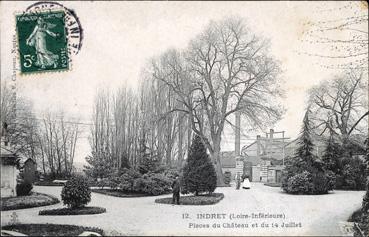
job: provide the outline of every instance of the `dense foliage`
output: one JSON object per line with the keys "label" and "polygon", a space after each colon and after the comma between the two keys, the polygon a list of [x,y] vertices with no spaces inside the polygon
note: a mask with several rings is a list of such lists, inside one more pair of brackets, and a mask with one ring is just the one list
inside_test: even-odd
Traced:
{"label": "dense foliage", "polygon": [[149,154],[144,154],[141,159],[140,164],[139,164],[137,169],[141,174],[145,174],[151,172],[155,172],[160,168],[159,163],[157,159],[157,157],[153,157]]}
{"label": "dense foliage", "polygon": [[133,169],[126,169],[122,170],[122,175],[121,175],[119,180],[120,180],[119,188],[124,191],[129,191],[127,192],[135,191],[135,180],[136,180],[141,177],[141,174]]}
{"label": "dense foliage", "polygon": [[110,162],[106,156],[103,156],[99,157],[94,153],[90,156],[86,157],[86,162],[87,160],[88,165],[84,167],[84,170],[87,175],[95,179],[101,179],[108,178],[111,174],[113,171],[113,166],[112,162]]}
{"label": "dense foliage", "polygon": [[325,151],[322,159],[324,163],[326,168],[331,171],[336,175],[336,182],[335,189],[356,190],[365,190],[365,182],[367,173],[365,164],[363,160],[359,158],[352,155],[356,147],[351,143],[344,145],[337,142],[331,137],[327,142]]}
{"label": "dense foliage", "polygon": [[286,161],[286,168],[283,172],[282,184],[282,188],[285,192],[293,194],[324,194],[333,189],[335,182],[335,177],[333,171],[327,171],[324,166],[324,163],[317,158],[313,153],[314,146],[312,141],[310,132],[311,130],[309,120],[309,110],[307,110],[303,122],[302,132],[299,138],[299,146],[294,157]]}
{"label": "dense foliage", "polygon": [[[359,222],[358,226],[361,230],[357,229],[355,231],[355,235],[353,236],[368,236],[369,234],[369,173],[367,173],[366,180],[366,192],[363,198],[361,210],[361,218]],[[369,169],[369,142],[368,137],[365,142],[366,144],[366,157],[365,155],[366,162],[366,166],[367,172]]]}
{"label": "dense foliage", "polygon": [[66,205],[69,207],[74,208],[78,208],[82,207],[86,205],[90,202],[91,198],[91,191],[85,178],[81,176],[75,176],[68,180],[62,190],[61,194],[61,198],[63,201],[64,205]]}
{"label": "dense foliage", "polygon": [[190,149],[188,157],[186,164],[183,169],[182,188],[182,193],[195,193],[196,196],[200,193],[205,192],[211,193],[215,190],[217,182],[217,178],[215,170],[213,165],[207,153],[206,154],[206,149],[200,137],[196,135],[193,140]]}
{"label": "dense foliage", "polygon": [[55,204],[60,202],[57,198],[49,195],[35,192],[32,192],[30,195],[26,196],[1,198],[1,206],[0,210],[3,211],[21,209],[37,207],[51,205]]}
{"label": "dense foliage", "polygon": [[[219,202],[224,198],[224,194],[222,193],[214,193],[210,194],[194,196],[190,195],[191,196],[182,196],[181,199],[181,205],[211,205],[215,204]],[[167,204],[172,204],[172,202],[173,202],[171,197],[167,198],[160,198],[155,200],[156,203]]]}
{"label": "dense foliage", "polygon": [[33,188],[33,187],[32,183],[22,181],[22,182],[17,184],[16,187],[16,192],[17,196],[25,196],[30,195]]}
{"label": "dense foliage", "polygon": [[153,195],[158,195],[165,194],[171,192],[171,184],[178,172],[174,170],[156,170],[158,173],[150,172],[143,174],[132,168],[124,168],[116,172],[112,172],[107,178],[101,179],[100,178],[98,182],[90,181],[90,185],[94,186],[96,185],[101,188],[108,187],[113,190],[120,191],[124,193],[137,193]]}
{"label": "dense foliage", "polygon": [[134,185],[134,191],[139,192],[141,192],[153,195],[158,195],[168,193],[171,191],[171,180],[170,180],[165,176],[162,174],[149,173],[145,174],[141,177],[135,180]]}
{"label": "dense foliage", "polygon": [[15,231],[30,236],[77,236],[86,231],[93,232],[95,232],[103,236],[104,234],[103,230],[102,230],[98,228],[91,227],[87,227],[72,225],[66,225],[52,224],[48,223],[46,224],[21,224],[2,226],[2,229],[7,230]]}
{"label": "dense foliage", "polygon": [[105,208],[97,207],[83,207],[81,208],[73,208],[75,209],[68,208],[48,209],[39,211],[39,215],[84,215],[99,214],[107,212]]}

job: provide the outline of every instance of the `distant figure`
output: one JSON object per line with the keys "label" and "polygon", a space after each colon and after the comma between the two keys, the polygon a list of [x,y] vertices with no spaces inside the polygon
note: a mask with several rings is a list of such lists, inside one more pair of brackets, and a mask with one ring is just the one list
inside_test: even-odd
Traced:
{"label": "distant figure", "polygon": [[243,182],[242,187],[244,189],[250,189],[251,187],[250,181],[249,181],[248,177],[246,177]]}
{"label": "distant figure", "polygon": [[180,182],[178,174],[175,178],[175,179],[172,184],[173,196],[172,203],[175,204],[175,202],[178,206],[180,204],[179,199],[180,201]]}
{"label": "distant figure", "polygon": [[236,188],[237,190],[240,189],[241,183],[241,177],[240,173],[237,173],[235,177],[236,184]]}

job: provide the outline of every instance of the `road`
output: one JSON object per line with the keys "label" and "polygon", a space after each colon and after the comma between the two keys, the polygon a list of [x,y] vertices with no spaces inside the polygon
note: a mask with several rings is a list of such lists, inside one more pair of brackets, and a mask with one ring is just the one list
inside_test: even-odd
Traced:
{"label": "road", "polygon": [[[159,204],[153,202],[157,197],[121,198],[92,193],[92,200],[89,206],[99,206],[107,209],[106,213],[97,215],[77,216],[38,216],[38,210],[57,208],[63,204],[57,204],[51,206],[17,210],[18,220],[22,223],[48,223],[71,224],[103,228],[108,235],[241,235],[279,235],[283,236],[290,235],[311,235],[315,236],[330,235],[342,235],[339,226],[339,221],[346,221],[352,212],[360,207],[364,191],[335,191],[326,195],[289,195],[282,192],[280,188],[265,186],[259,183],[252,183],[252,188],[248,190],[235,190],[234,187],[217,188],[216,192],[223,192],[225,197],[221,202],[215,205],[203,206],[182,206]],[[50,194],[60,198],[61,187],[54,187],[34,186],[35,191]],[[8,224],[13,211],[5,211],[1,213],[1,225]],[[265,216],[261,214],[270,214]]]}

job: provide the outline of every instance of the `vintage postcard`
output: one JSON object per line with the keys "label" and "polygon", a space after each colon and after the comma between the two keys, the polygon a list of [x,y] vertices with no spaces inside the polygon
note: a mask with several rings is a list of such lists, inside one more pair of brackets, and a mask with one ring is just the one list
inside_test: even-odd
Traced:
{"label": "vintage postcard", "polygon": [[0,1],[1,151],[1,236],[302,236],[368,236],[369,205],[368,108],[368,1],[321,1],[309,2],[287,1],[173,1]]}

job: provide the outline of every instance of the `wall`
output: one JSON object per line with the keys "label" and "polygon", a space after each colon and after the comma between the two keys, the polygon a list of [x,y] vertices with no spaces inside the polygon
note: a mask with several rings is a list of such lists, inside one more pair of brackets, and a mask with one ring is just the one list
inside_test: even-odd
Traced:
{"label": "wall", "polygon": [[1,164],[1,197],[9,197],[16,196],[16,179],[18,171],[15,166],[9,165],[5,165]]}

